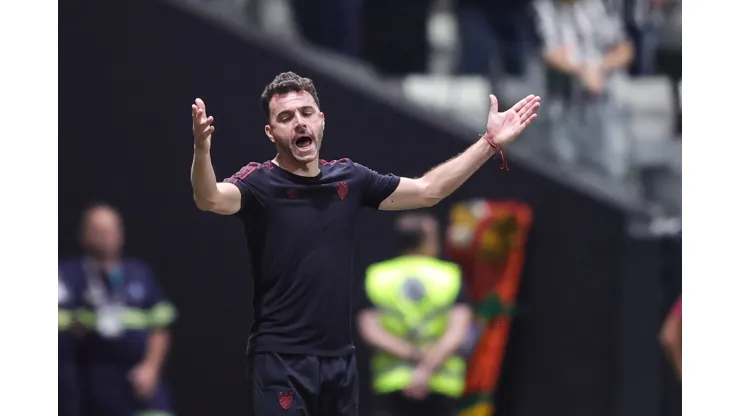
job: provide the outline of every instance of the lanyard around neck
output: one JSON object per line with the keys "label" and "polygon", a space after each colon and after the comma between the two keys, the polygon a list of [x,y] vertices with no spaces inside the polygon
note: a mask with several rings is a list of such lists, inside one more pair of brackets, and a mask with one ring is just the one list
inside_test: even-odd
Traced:
{"label": "lanyard around neck", "polygon": [[[123,304],[125,300],[125,296],[124,289],[125,285],[123,268],[118,264],[110,268],[106,273],[100,265],[91,260],[84,260],[83,267],[90,291],[91,301],[95,307],[113,304]],[[110,291],[104,283],[105,279],[110,283]]]}

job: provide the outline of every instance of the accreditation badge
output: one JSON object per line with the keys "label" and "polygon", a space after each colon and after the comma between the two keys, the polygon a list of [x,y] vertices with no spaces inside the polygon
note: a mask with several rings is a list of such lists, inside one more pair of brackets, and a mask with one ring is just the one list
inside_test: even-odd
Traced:
{"label": "accreditation badge", "polygon": [[97,332],[102,336],[106,338],[115,338],[120,336],[124,332],[123,315],[124,308],[121,305],[113,304],[104,305],[99,308],[97,312]]}

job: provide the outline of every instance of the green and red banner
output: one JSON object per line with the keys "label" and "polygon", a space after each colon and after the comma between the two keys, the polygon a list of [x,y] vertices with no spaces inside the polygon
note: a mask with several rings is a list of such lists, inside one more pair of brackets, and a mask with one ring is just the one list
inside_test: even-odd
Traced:
{"label": "green and red banner", "polygon": [[476,314],[477,337],[468,360],[466,387],[460,416],[493,416],[495,409],[493,399],[497,386],[510,330],[511,320],[524,262],[526,241],[532,222],[532,214],[529,205],[513,201],[498,201],[474,200],[456,204],[451,210],[446,239],[446,248],[449,259],[459,264],[463,270],[466,286]]}

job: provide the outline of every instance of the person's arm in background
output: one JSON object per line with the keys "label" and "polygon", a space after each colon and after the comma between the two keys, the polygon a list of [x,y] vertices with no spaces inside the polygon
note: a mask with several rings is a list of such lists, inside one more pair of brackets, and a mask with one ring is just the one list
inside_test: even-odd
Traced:
{"label": "person's arm in background", "polygon": [[679,380],[681,380],[682,374],[682,335],[681,298],[679,298],[674,305],[664,323],[661,329],[659,337],[661,344],[665,349],[667,354],[677,373]]}
{"label": "person's arm in background", "polygon": [[572,60],[570,50],[561,41],[558,35],[559,31],[556,11],[555,6],[551,0],[538,0],[533,3],[537,32],[543,44],[542,58],[545,63],[552,68],[560,72],[568,74],[577,74],[580,69]]}
{"label": "person's arm in background", "polygon": [[367,291],[363,288],[361,297],[359,300],[359,310],[357,317],[358,330],[360,335],[366,344],[376,349],[387,352],[401,359],[408,359],[417,361],[421,358],[421,354],[414,345],[401,338],[395,336],[384,329],[380,323],[379,314],[367,295]]}
{"label": "person's arm in background", "polygon": [[193,189],[193,194],[196,205],[199,209],[225,215],[232,215],[241,209],[242,197],[240,190],[235,184],[226,182],[218,182],[212,165],[210,153],[211,143],[211,135],[215,129],[211,124],[214,118],[207,116],[204,102],[198,98],[192,108],[194,147],[194,154],[191,172],[191,181]]}
{"label": "person's arm in background", "polygon": [[604,58],[601,63],[601,69],[606,73],[625,68],[630,65],[634,57],[634,49],[631,42],[626,40],[621,42],[611,49],[611,50]]}
{"label": "person's arm in background", "polygon": [[461,287],[454,307],[449,311],[447,329],[441,338],[428,349],[424,351],[422,357],[415,370],[412,382],[405,391],[406,395],[419,399],[424,398],[428,391],[427,387],[429,379],[432,375],[446,359],[460,350],[464,343],[473,323],[473,313],[470,307],[465,288]]}
{"label": "person's arm in background", "polygon": [[536,111],[539,107],[540,98],[533,95],[526,97],[504,113],[498,113],[498,102],[495,96],[490,95],[491,105],[486,130],[486,136],[480,139],[462,153],[431,170],[419,179],[401,178],[396,190],[379,204],[379,210],[403,210],[429,207],[435,205],[456,190],[468,179],[501,147],[514,140],[536,117]]}
{"label": "person's arm in background", "polygon": [[604,56],[598,51],[598,47],[594,44],[592,44],[593,57],[599,57],[590,60],[588,65],[584,66],[581,72],[581,77],[587,89],[594,93],[601,94],[606,87],[606,77],[612,72],[623,69],[630,65],[634,57],[634,49],[631,41],[627,33],[621,18],[608,12],[604,4],[598,4],[603,13],[603,19],[596,22],[601,25],[611,26],[610,30],[615,36],[611,49]]}
{"label": "person's arm in background", "polygon": [[458,351],[462,346],[469,333],[473,320],[473,315],[472,311],[468,305],[461,303],[453,307],[449,314],[447,330],[443,336],[431,347],[426,351],[424,351],[422,360],[419,362],[419,366],[431,373],[437,370],[440,365],[451,355]]}
{"label": "person's arm in background", "polygon": [[150,326],[145,354],[141,362],[130,371],[129,377],[138,396],[146,399],[151,397],[156,391],[170,347],[170,337],[169,326],[175,321],[177,312],[174,306],[165,298],[152,274],[147,271],[148,277],[146,282],[147,286],[146,308],[149,315]]}
{"label": "person's arm in background", "polygon": [[605,55],[600,64],[600,68],[603,73],[608,73],[617,70],[623,69],[629,66],[632,62],[634,58],[634,48],[632,42],[627,33],[626,29],[622,20],[616,16],[610,15],[606,20],[613,26],[612,31],[617,34],[614,45],[609,52]]}
{"label": "person's arm in background", "polygon": [[139,395],[146,398],[151,397],[154,393],[162,372],[163,366],[170,348],[170,334],[167,328],[153,328],[149,333],[146,352],[143,360],[132,372],[132,381]]}
{"label": "person's arm in background", "polygon": [[399,358],[403,359],[418,360],[421,356],[420,352],[411,344],[405,340],[391,334],[384,329],[380,323],[377,310],[371,308],[367,308],[360,311],[357,318],[359,332],[364,341],[371,347],[390,353]]}

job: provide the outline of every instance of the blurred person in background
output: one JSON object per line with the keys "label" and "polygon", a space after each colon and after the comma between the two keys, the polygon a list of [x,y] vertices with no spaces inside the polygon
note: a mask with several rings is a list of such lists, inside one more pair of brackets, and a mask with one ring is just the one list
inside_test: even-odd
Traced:
{"label": "blurred person in background", "polygon": [[659,337],[661,344],[664,348],[677,374],[679,381],[682,377],[682,298],[679,296],[670,311],[662,326]]}
{"label": "blurred person in background", "polygon": [[357,321],[360,333],[365,342],[376,350],[371,362],[373,388],[378,396],[380,415],[439,415],[452,416],[456,414],[458,397],[464,392],[466,360],[459,353],[472,325],[472,313],[467,300],[460,269],[457,265],[439,259],[439,225],[432,216],[420,214],[406,214],[399,218],[396,228],[401,242],[402,256],[372,265],[368,269]]}
{"label": "blurred person in background", "polygon": [[370,63],[379,72],[390,77],[402,77],[410,74],[427,72],[430,48],[427,38],[428,21],[433,0],[363,0],[361,12],[361,57]]}
{"label": "blurred person in background", "polygon": [[658,24],[656,11],[667,0],[604,0],[610,10],[621,16],[625,30],[633,43],[635,51],[633,60],[629,68],[629,73],[634,76],[652,75],[654,71],[654,65],[657,42],[657,32]]}
{"label": "blurred person in background", "polygon": [[457,0],[456,5],[461,44],[459,72],[463,74],[472,74],[484,76],[499,75],[502,71],[508,75],[523,76],[526,70],[526,60],[528,56],[529,46],[534,37],[532,20],[528,11],[532,0]]}
{"label": "blurred person in background", "polygon": [[682,109],[680,88],[682,77],[682,0],[655,0],[663,17],[663,21],[657,33],[657,43],[655,57],[656,72],[668,77],[671,83],[672,102],[674,121],[674,134],[679,140],[682,132]]}
{"label": "blurred person in background", "polygon": [[79,376],[77,356],[81,333],[76,321],[76,314],[81,305],[82,299],[81,285],[79,279],[63,274],[60,269],[58,275],[58,412],[59,416],[81,416],[81,395],[80,388],[81,380]]}
{"label": "blurred person in background", "polygon": [[82,311],[78,316],[87,329],[82,343],[81,370],[83,380],[85,411],[92,416],[128,416],[150,412],[159,416],[172,415],[167,395],[160,381],[164,364],[170,345],[170,336],[167,328],[175,319],[175,309],[164,297],[151,270],[141,261],[122,257],[124,237],[122,220],[116,209],[108,205],[97,204],[84,211],[81,227],[81,242],[85,253],[82,258],[64,261],[60,265],[61,273],[84,283]]}
{"label": "blurred person in background", "polygon": [[556,154],[562,161],[592,163],[612,176],[621,177],[628,173],[630,144],[624,124],[624,118],[614,98],[611,85],[618,76],[624,76],[633,58],[633,47],[624,29],[620,16],[609,11],[603,0],[536,0],[534,4],[537,18],[537,27],[543,43],[543,57],[546,67],[546,88],[551,103],[547,121],[551,123],[552,143]]}
{"label": "blurred person in background", "polygon": [[304,38],[312,44],[346,56],[356,57],[359,52],[359,21],[361,0],[293,0],[292,5],[294,18]]}

